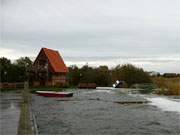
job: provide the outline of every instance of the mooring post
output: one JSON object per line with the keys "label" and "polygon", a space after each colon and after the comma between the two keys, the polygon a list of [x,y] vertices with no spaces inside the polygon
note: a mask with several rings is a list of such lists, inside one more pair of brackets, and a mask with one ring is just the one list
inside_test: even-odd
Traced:
{"label": "mooring post", "polygon": [[26,81],[24,83],[24,90],[25,90],[29,89],[29,83],[30,82]]}

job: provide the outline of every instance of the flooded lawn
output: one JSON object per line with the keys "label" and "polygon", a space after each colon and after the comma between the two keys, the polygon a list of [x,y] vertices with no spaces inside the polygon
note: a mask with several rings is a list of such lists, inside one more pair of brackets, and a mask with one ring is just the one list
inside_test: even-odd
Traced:
{"label": "flooded lawn", "polygon": [[122,135],[145,135],[143,134],[152,135],[180,135],[180,123],[179,119],[180,115],[178,112],[172,111],[167,111],[155,106],[149,103],[139,104],[120,104],[116,102],[127,101],[125,102],[143,101],[141,102],[148,101],[142,96],[133,96],[116,91],[103,89],[101,90],[75,90],[74,97],[62,99],[63,98],[51,98],[43,97],[35,95],[32,96],[32,107],[34,114],[35,114],[39,132],[40,135]]}
{"label": "flooded lawn", "polygon": [[20,108],[21,96],[20,94],[10,93],[1,93],[0,96],[0,135],[16,135],[17,133],[19,119],[20,113]]}

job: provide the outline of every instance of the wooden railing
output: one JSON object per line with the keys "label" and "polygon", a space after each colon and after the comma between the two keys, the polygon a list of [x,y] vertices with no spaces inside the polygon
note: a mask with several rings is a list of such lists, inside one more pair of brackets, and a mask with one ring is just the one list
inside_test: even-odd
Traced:
{"label": "wooden railing", "polygon": [[15,88],[24,88],[24,82],[12,83],[8,83],[4,82],[6,83],[0,83],[0,89],[4,89]]}

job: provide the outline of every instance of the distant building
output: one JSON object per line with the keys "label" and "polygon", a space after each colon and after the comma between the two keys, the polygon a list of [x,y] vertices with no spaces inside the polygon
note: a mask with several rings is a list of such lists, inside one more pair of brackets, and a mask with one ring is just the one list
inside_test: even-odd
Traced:
{"label": "distant building", "polygon": [[30,72],[31,80],[33,86],[63,86],[67,84],[67,77],[68,69],[65,64],[63,60],[58,51],[50,49],[44,48],[42,48],[39,53],[33,64],[33,66]]}
{"label": "distant building", "polygon": [[163,77],[169,78],[180,77],[180,75],[175,73],[165,73],[164,72]]}
{"label": "distant building", "polygon": [[148,72],[150,76],[160,76],[160,73],[159,72],[151,71],[152,72]]}

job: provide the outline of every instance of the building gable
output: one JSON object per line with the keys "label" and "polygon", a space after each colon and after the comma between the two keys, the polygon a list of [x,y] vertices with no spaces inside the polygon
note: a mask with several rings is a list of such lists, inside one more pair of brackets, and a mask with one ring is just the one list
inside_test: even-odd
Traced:
{"label": "building gable", "polygon": [[48,63],[48,67],[51,72],[56,73],[67,73],[68,71],[68,69],[65,64],[63,60],[58,51],[52,50],[53,49],[42,48],[37,57],[35,61],[34,60],[34,65],[40,64],[37,62],[43,61],[41,62]]}

